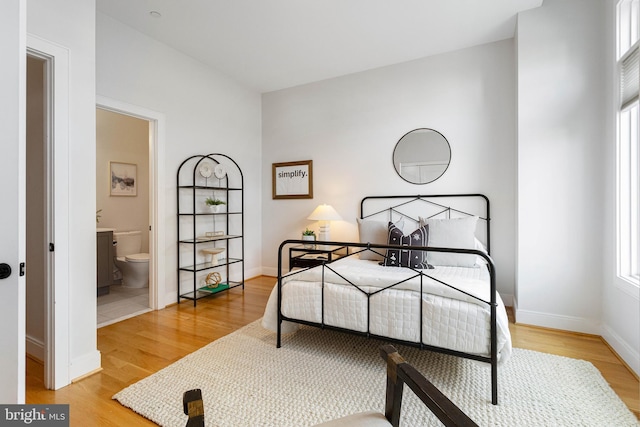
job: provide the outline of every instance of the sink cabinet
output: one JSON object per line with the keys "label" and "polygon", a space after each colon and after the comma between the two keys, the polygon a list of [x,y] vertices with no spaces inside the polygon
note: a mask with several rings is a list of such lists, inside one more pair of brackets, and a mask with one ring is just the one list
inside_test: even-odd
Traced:
{"label": "sink cabinet", "polygon": [[114,257],[113,238],[113,231],[99,231],[97,234],[97,296],[104,295],[109,293],[109,286],[111,285],[113,278],[113,262]]}

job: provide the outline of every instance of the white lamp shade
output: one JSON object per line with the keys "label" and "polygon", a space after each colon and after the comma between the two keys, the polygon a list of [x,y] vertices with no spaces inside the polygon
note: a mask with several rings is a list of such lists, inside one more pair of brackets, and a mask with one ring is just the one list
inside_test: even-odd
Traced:
{"label": "white lamp shade", "polygon": [[321,204],[315,209],[307,219],[316,221],[320,221],[319,238],[320,241],[330,241],[330,221],[335,220],[341,220],[341,217],[332,206],[325,204]]}
{"label": "white lamp shade", "polygon": [[332,206],[325,204],[321,204],[313,211],[307,219],[317,221],[324,221],[341,220],[342,218]]}

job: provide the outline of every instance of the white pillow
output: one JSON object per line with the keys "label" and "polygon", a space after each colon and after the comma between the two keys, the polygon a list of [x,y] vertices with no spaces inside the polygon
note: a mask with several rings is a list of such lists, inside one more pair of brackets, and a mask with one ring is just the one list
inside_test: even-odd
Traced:
{"label": "white pillow", "polygon": [[[486,247],[481,241],[474,237],[475,241],[475,249],[484,252],[485,254],[489,254]],[[480,256],[476,256],[476,265],[478,266],[482,266],[487,264],[487,262],[484,258]]]}
{"label": "white pillow", "polygon": [[[357,218],[359,233],[359,239],[360,243],[369,243],[374,244],[387,245],[389,229],[388,222],[374,220],[370,220]],[[367,249],[359,254],[360,259],[369,260],[382,261],[384,257]],[[400,229],[403,229],[404,221],[401,219],[394,225]],[[385,250],[378,250],[378,252],[385,252]]]}
{"label": "white pillow", "polygon": [[[466,249],[476,249],[475,234],[478,216],[468,216],[470,217],[445,219],[432,219],[419,217],[420,226],[429,225],[429,239],[428,246],[435,247]],[[429,251],[427,254],[427,260],[430,265],[450,266],[471,267],[476,267],[476,256],[442,252],[437,252]]]}

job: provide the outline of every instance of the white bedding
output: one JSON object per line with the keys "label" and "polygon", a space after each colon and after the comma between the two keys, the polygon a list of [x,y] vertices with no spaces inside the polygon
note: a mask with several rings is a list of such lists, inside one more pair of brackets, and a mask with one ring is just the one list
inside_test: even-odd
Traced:
{"label": "white bedding", "polygon": [[[329,265],[339,273],[339,276],[325,268],[324,306],[324,324],[362,332],[367,331],[367,299],[363,292],[370,294],[400,281],[409,279],[371,297],[369,327],[371,334],[414,342],[420,342],[419,318],[421,303],[423,312],[422,327],[422,343],[458,351],[486,356],[490,355],[490,312],[488,305],[458,291],[428,278],[422,277],[423,296],[420,300],[421,278],[412,269],[380,266],[377,262],[347,257]],[[292,272],[284,277],[282,291],[282,312],[286,317],[318,323],[322,321],[321,303],[322,281],[322,267],[317,267],[300,272]],[[490,290],[488,270],[483,267],[437,267],[431,270],[422,270],[427,274],[451,285],[485,301],[489,301]],[[497,310],[498,361],[503,364],[511,355],[511,343],[506,312],[500,297],[496,292]],[[265,328],[275,331],[277,327],[277,283],[268,301],[262,323]],[[297,323],[283,322],[282,333],[294,332],[297,328]],[[359,287],[350,286],[340,275]]]}

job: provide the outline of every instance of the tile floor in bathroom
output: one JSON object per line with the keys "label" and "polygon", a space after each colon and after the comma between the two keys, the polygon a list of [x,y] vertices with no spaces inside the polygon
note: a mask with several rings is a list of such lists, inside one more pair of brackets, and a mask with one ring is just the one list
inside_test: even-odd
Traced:
{"label": "tile floor in bathroom", "polygon": [[97,326],[98,328],[150,311],[149,305],[148,288],[125,288],[120,285],[111,285],[109,294],[97,297]]}

